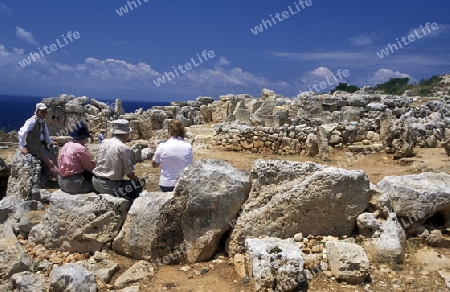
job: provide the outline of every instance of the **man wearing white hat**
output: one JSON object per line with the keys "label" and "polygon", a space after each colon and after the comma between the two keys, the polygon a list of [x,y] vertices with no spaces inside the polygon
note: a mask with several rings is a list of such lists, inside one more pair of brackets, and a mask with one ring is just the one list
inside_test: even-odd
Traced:
{"label": "man wearing white hat", "polygon": [[[113,125],[111,131],[113,137],[109,139],[105,139],[99,146],[98,152],[95,159],[96,166],[93,172],[94,176],[92,181],[95,189],[98,193],[104,193],[123,198],[133,200],[138,197],[145,184],[145,179],[140,179],[135,175],[131,149],[124,144],[128,139],[131,131],[128,120],[120,119],[112,122]],[[125,175],[131,180],[123,180]]]}
{"label": "man wearing white hat", "polygon": [[19,131],[19,143],[20,151],[24,154],[31,154],[35,156],[45,163],[53,177],[58,179],[58,169],[56,157],[49,151],[48,146],[55,144],[50,137],[48,128],[45,122],[45,117],[47,113],[47,106],[43,103],[37,103],[35,113],[31,118],[26,121]]}

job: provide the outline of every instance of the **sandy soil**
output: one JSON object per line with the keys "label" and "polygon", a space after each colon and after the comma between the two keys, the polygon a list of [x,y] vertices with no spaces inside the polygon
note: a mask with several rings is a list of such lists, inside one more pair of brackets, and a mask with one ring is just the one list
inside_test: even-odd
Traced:
{"label": "sandy soil", "polygon": [[[194,159],[209,158],[225,160],[237,168],[244,171],[251,171],[255,159],[276,159],[302,161],[308,161],[351,169],[361,169],[366,172],[371,182],[375,184],[384,177],[390,175],[401,175],[429,171],[450,173],[450,162],[443,148],[431,149],[415,149],[416,155],[413,157],[394,161],[390,155],[378,153],[354,158],[349,157],[347,150],[332,151],[329,161],[324,162],[317,159],[298,155],[292,156],[282,156],[267,154],[239,153],[207,148],[212,132],[212,127],[208,125],[203,127],[193,127],[188,129],[191,133],[197,135]],[[413,239],[409,239],[407,247],[407,253],[405,263],[401,265],[391,265],[385,266],[372,263],[370,273],[372,281],[362,285],[352,285],[337,282],[333,279],[322,274],[316,275],[310,284],[308,291],[439,291],[447,291],[444,281],[430,265],[416,259],[415,255],[420,251],[427,250],[434,250],[440,255],[450,256],[450,250],[427,247]],[[154,278],[140,283],[141,291],[222,291],[226,292],[235,291],[250,291],[250,285],[238,276],[225,254],[216,255],[216,260],[184,266],[163,266],[159,268]],[[159,169],[152,168],[151,164],[147,161],[136,165],[136,171],[139,176],[148,176],[146,188],[149,191],[158,191]],[[109,250],[110,255],[120,264],[121,269],[112,280],[122,273],[136,261],[120,256]],[[0,149],[0,156],[8,162],[12,160],[14,149]],[[96,154],[96,144],[90,144],[91,153]],[[102,287],[101,291],[108,291],[110,286]],[[450,270],[450,264],[446,268]]]}

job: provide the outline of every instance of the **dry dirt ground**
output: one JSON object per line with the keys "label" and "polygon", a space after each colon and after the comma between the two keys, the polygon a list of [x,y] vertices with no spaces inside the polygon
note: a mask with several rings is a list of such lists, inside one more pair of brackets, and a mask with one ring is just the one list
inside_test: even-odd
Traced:
{"label": "dry dirt ground", "polygon": [[[274,159],[304,161],[309,161],[334,166],[339,166],[350,169],[361,169],[366,172],[371,182],[375,184],[384,177],[390,175],[402,175],[429,171],[450,173],[450,162],[443,148],[431,149],[415,149],[416,153],[414,157],[394,161],[390,155],[378,153],[364,156],[359,156],[355,159],[349,158],[346,149],[331,152],[329,162],[298,155],[292,156],[281,156],[269,154],[261,154],[230,152],[206,147],[213,133],[211,125],[201,127],[192,127],[188,129],[190,133],[196,135],[194,160],[205,158],[222,159],[239,169],[245,171],[251,171],[255,159]],[[450,248],[434,248],[426,246],[413,237],[407,241],[406,258],[403,264],[382,265],[375,263],[371,263],[370,270],[370,277],[364,285],[352,285],[329,278],[322,274],[316,274],[314,278],[309,284],[308,291],[446,291],[450,291],[447,287],[443,278],[439,275],[438,270],[450,272],[450,262],[445,261],[443,256],[450,257]],[[212,291],[216,292],[251,291],[249,284],[238,276],[226,255],[222,253],[217,255],[215,259],[211,261],[189,265],[171,266],[160,266],[154,278],[139,283],[142,291]],[[148,176],[146,187],[148,191],[158,191],[158,184],[159,170],[151,168],[151,164],[147,161],[136,165],[137,174],[141,176]],[[108,251],[115,261],[119,263],[121,270],[114,276],[113,281],[136,261],[124,257]],[[14,153],[13,149],[0,149],[0,156],[10,163]],[[92,154],[96,153],[96,144],[90,144]],[[103,286],[100,291],[110,291],[111,286]]]}

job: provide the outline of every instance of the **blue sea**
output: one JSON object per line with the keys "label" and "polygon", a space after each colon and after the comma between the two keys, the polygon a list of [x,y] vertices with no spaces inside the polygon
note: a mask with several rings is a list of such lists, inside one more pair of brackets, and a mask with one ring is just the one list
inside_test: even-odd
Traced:
{"label": "blue sea", "polygon": [[[27,119],[31,117],[34,113],[36,103],[40,102],[44,97],[21,96],[13,95],[0,95],[0,130],[7,132],[14,130],[18,131]],[[128,113],[133,112],[137,109],[142,108],[146,110],[154,106],[165,106],[170,105],[170,102],[133,101],[122,100],[124,109]],[[114,100],[105,100],[97,99],[100,101],[108,103],[114,102]]]}

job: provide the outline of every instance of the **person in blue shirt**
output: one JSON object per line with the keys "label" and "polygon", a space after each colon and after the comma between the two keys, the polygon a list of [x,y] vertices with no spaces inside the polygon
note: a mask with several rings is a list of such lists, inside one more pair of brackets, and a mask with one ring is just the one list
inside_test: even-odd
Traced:
{"label": "person in blue shirt", "polygon": [[98,138],[98,144],[101,144],[102,142],[105,138],[106,131],[102,129],[98,135],[97,140]]}

